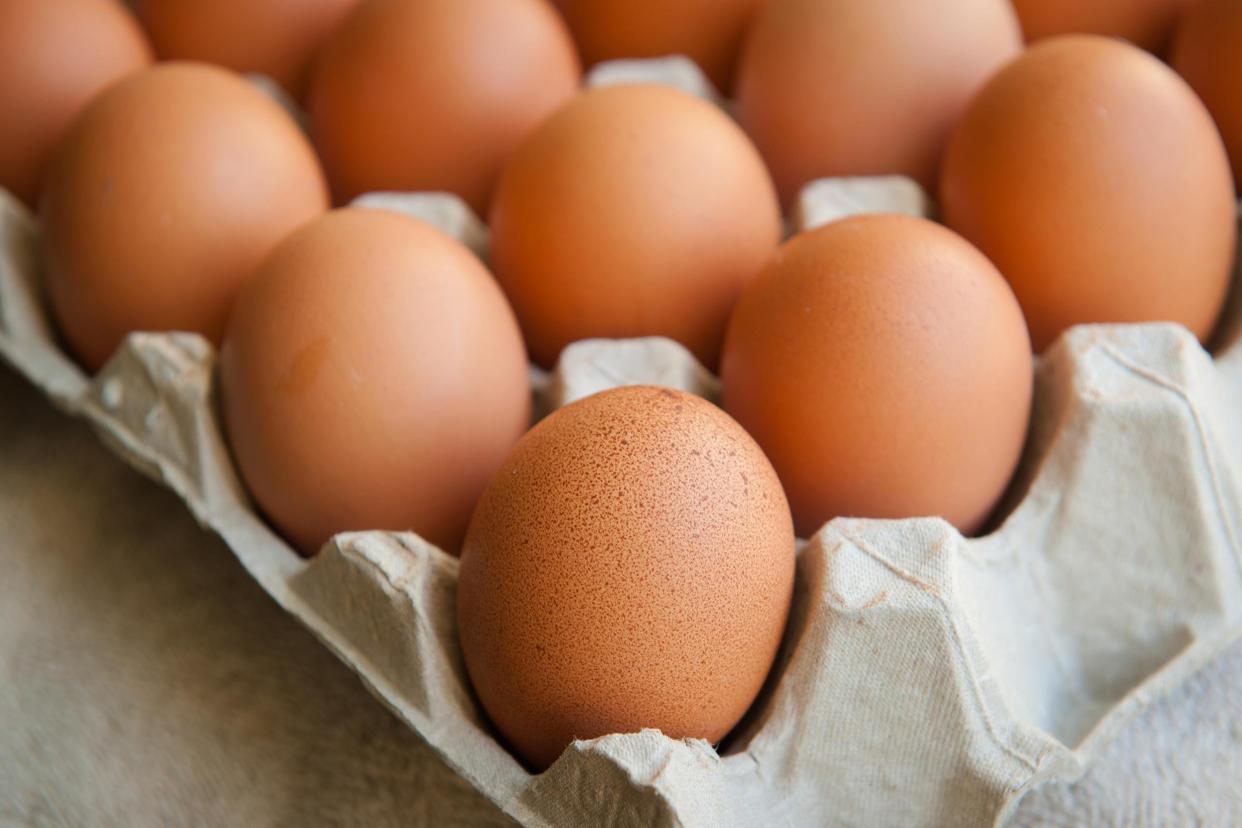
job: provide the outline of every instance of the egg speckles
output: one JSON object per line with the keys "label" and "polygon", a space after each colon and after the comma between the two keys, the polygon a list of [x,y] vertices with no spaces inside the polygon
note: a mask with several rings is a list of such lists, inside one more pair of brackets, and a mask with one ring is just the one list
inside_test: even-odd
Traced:
{"label": "egg speckles", "polygon": [[791,599],[795,543],[788,506],[774,472],[755,442],[723,412],[701,398],[658,387],[628,387],[600,393],[553,413],[523,438],[488,486],[472,518],[462,556],[458,597],[459,629],[468,671],[481,702],[501,732],[533,767],[546,768],[572,740],[653,727],[674,738],[695,737],[717,742],[736,724],[760,688],[776,654]]}

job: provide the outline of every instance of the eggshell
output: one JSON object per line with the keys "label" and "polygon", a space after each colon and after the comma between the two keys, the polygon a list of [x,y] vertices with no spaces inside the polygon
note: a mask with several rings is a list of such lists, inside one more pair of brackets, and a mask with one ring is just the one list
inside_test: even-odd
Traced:
{"label": "eggshell", "polygon": [[41,205],[46,284],[52,308],[69,347],[90,372],[99,368],[129,331],[196,331],[218,344],[233,297],[273,246],[292,229],[327,209],[326,188],[312,149],[292,119],[279,106],[239,76],[204,64],[166,63],[131,76],[97,98],[73,125],[51,170]]}
{"label": "eggshell", "polygon": [[1238,0],[1205,0],[1182,19],[1173,45],[1171,59],[1174,67],[1206,104],[1221,133],[1231,160],[1235,183],[1242,182],[1242,3]]}
{"label": "eggshell", "polygon": [[322,49],[313,72],[307,104],[314,137],[337,200],[342,203],[371,190],[438,190],[460,194],[480,215],[486,211],[493,186],[507,157],[522,139],[551,112],[575,93],[580,81],[580,67],[569,33],[553,8],[543,0],[369,0],[360,5]]}
{"label": "eggshell", "polygon": [[330,213],[295,232],[274,251],[236,303],[220,357],[220,380],[228,437],[247,487],[265,514],[299,550],[309,555],[338,531],[370,529],[411,530],[455,554],[477,496],[529,423],[530,403],[525,355],[515,319],[485,267],[464,246],[427,224],[390,211],[347,208]]}
{"label": "eggshell", "polygon": [[585,92],[547,121],[518,149],[501,179],[491,213],[493,267],[517,313],[532,356],[541,366],[552,366],[563,346],[582,338],[663,335],[685,344],[707,367],[715,367],[728,315],[742,288],[756,274],[778,244],[781,230],[779,208],[773,186],[758,154],[743,133],[714,105],[667,87],[639,84],[604,87]]}
{"label": "eggshell", "polygon": [[92,97],[117,79],[150,63],[150,50],[140,29],[122,4],[114,0],[3,0],[0,4],[0,185],[34,207],[47,163],[73,118]]}
{"label": "eggshell", "polygon": [[760,689],[777,652],[791,599],[794,565],[794,539],[788,506],[775,474],[755,442],[722,411],[699,397],[665,388],[636,386],[602,392],[552,413],[521,440],[486,489],[472,518],[462,555],[458,589],[458,626],[467,670],[482,705],[505,739],[536,769],[547,767],[572,740],[655,727],[674,738],[701,738],[716,743],[737,723]]}
{"label": "eggshell", "polygon": [[1234,253],[1236,208],[1228,160],[1210,115],[1188,86],[1159,60],[1122,41],[1088,35],[1072,35],[1040,42],[995,76],[977,96],[956,129],[947,155],[941,187],[942,211],[947,223],[982,249],[1009,280],[1025,312],[1035,348],[1043,351],[1065,328],[1079,323],[1170,321],[1182,323],[1204,341],[1211,332],[1227,291]]}
{"label": "eggshell", "polygon": [[737,115],[768,163],[785,204],[791,205],[801,185],[822,177],[906,174],[930,190],[934,186],[944,146],[953,125],[972,95],[991,73],[1019,52],[1021,45],[1019,27],[1007,0],[867,0],[772,0],[756,18],[738,70]]}
{"label": "eggshell", "polygon": [[314,52],[342,21],[359,0],[135,0],[134,9],[162,59],[185,59],[214,63],[242,72],[261,72],[277,81],[292,95],[301,97]]}
{"label": "eggshell", "polygon": [[1165,46],[1179,16],[1198,4],[1202,0],[1012,0],[1027,40],[1032,41],[1061,34],[1090,33],[1124,38],[1145,49],[1157,52]]}
{"label": "eggshell", "polygon": [[732,87],[735,64],[745,34],[755,12],[769,0],[669,0],[658,4],[619,0],[557,0],[587,65],[613,59],[658,57],[684,55],[695,61],[709,77],[718,90],[728,92]]}
{"label": "eggshell", "polygon": [[892,214],[848,218],[793,237],[743,295],[731,322],[722,365],[722,397],[725,408],[755,437],[774,465],[787,492],[800,537],[808,537],[836,516],[888,518],[941,516],[965,532],[978,530],[1003,492],[1019,458],[1027,429],[1033,380],[1032,359],[1020,309],[1003,278],[979,251],[950,231],[927,220]]}

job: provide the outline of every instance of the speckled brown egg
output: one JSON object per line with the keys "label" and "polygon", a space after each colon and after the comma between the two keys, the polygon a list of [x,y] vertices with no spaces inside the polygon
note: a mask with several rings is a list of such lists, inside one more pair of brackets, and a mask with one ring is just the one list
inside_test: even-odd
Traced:
{"label": "speckled brown egg", "polygon": [[263,511],[302,553],[310,554],[337,532],[369,529],[412,530],[449,552],[456,552],[476,499],[529,422],[530,401],[525,354],[513,314],[482,263],[461,244],[427,224],[394,212],[349,208],[332,212],[296,231],[277,247],[239,298],[230,320],[220,359],[222,399],[229,440],[244,480]]}
{"label": "speckled brown egg", "polygon": [[723,406],[754,436],[772,461],[789,496],[799,534],[808,537],[834,516],[893,518],[941,516],[966,533],[978,529],[1004,491],[1024,445],[1032,388],[1032,359],[1020,309],[1006,283],[986,257],[956,234],[930,221],[897,215],[867,215],[839,221],[793,237],[743,296],[731,321],[722,364]]}
{"label": "speckled brown egg", "polygon": [[911,176],[929,189],[934,187],[944,146],[952,127],[973,94],[994,71],[1019,52],[1022,42],[1016,18],[1007,0],[772,0],[756,17],[738,67],[737,115],[769,164],[785,205],[792,203],[802,185],[821,177],[896,174]]}
{"label": "speckled brown egg", "polygon": [[1220,131],[1231,159],[1236,184],[1242,184],[1242,0],[1205,0],[1181,20],[1174,40],[1171,57],[1172,65],[1200,96],[1210,111]]}
{"label": "speckled brown egg", "polygon": [[757,694],[774,660],[790,605],[794,567],[794,538],[788,505],[774,471],[755,442],[726,414],[701,398],[659,387],[637,386],[605,391],[552,413],[521,440],[490,483],[474,512],[462,554],[458,596],[459,633],[469,675],[482,705],[505,739],[537,770],[549,766],[572,740],[656,727],[672,738],[695,737],[717,743],[739,720]]}
{"label": "speckled brown egg", "polygon": [[45,166],[72,120],[92,97],[119,78],[150,63],[151,52],[139,27],[119,0],[3,0],[0,4],[0,187],[8,189],[29,205],[35,206]]}
{"label": "speckled brown egg", "polygon": [[314,52],[360,0],[135,0],[134,8],[161,58],[211,62],[242,72],[260,72],[277,81],[292,95],[301,97]]}
{"label": "speckled brown egg", "polygon": [[312,148],[293,120],[273,101],[237,74],[204,64],[163,63],[128,77],[95,99],[72,126],[51,168],[41,203],[46,284],[52,308],[69,347],[89,371],[97,370],[126,336],[133,331],[192,331],[218,344],[233,298],[270,250],[291,230],[327,209],[326,187]]}
{"label": "speckled brown egg", "polygon": [[1204,342],[1212,332],[1228,288],[1235,249],[1236,205],[1228,157],[1207,109],[1180,77],[1158,59],[1123,41],[1091,35],[1070,35],[1039,42],[995,75],[976,96],[955,129],[946,155],[941,185],[941,206],[946,223],[980,248],[1009,281],[1023,309],[1036,351],[1042,351],[1065,329],[1076,324],[1163,321],[1180,322]]}

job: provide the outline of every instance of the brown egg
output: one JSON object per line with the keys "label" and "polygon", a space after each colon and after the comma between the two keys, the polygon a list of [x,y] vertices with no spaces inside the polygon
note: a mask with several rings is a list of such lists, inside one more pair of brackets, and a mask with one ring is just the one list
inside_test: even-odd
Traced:
{"label": "brown egg", "polygon": [[197,60],[218,64],[242,72],[258,72],[273,78],[295,97],[301,97],[314,52],[360,0],[135,0],[134,8],[161,58]]}
{"label": "brown egg", "polygon": [[800,536],[808,537],[836,516],[888,518],[941,516],[968,534],[980,527],[1005,489],[1024,444],[1032,390],[1032,357],[1020,309],[1003,278],[981,253],[951,231],[922,219],[883,213],[846,219],[793,237],[743,296],[731,321],[723,359],[723,405],[758,441],[774,465],[787,492]]}
{"label": "brown egg", "polygon": [[1184,17],[1179,26],[1172,50],[1172,64],[1194,89],[1206,104],[1220,131],[1231,159],[1235,182],[1242,182],[1242,0],[1206,0]]}
{"label": "brown egg", "polygon": [[460,195],[481,215],[486,209],[495,181],[513,148],[548,115],[577,91],[581,72],[570,36],[554,9],[543,0],[366,0],[327,43],[317,59],[308,98],[313,133],[337,201],[347,201],[367,191],[447,191]]}
{"label": "brown egg", "polygon": [[715,105],[664,86],[623,85],[590,90],[554,115],[516,153],[501,179],[491,213],[492,260],[497,277],[515,308],[533,358],[543,366],[553,365],[563,347],[582,338],[663,335],[683,343],[708,367],[715,367],[728,315],[743,286],[753,278],[778,244],[781,230],[778,202],[770,179],[748,138]]}
{"label": "brown egg", "polygon": [[974,100],[953,135],[941,183],[942,209],[947,223],[981,248],[1009,280],[1024,310],[1036,350],[1043,350],[1068,326],[1083,323],[1157,321],[1181,322],[1202,340],[1209,335],[1223,303],[1235,248],[1235,204],[1229,165],[1219,136],[1203,104],[1174,72],[1153,57],[1119,40],[1078,34],[1041,42],[995,76]]}
{"label": "brown egg", "polygon": [[632,386],[599,393],[552,413],[524,437],[489,484],[472,517],[462,555],[458,591],[459,634],[468,673],[482,705],[505,739],[537,770],[549,766],[572,740],[656,727],[672,738],[700,738],[717,743],[737,723],[757,694],[775,658],[790,604],[794,570],[794,539],[788,506],[772,467],[750,437],[724,413],[701,398],[664,388]]}
{"label": "brown egg", "polygon": [[588,66],[609,59],[659,57],[678,54],[692,58],[703,70],[719,91],[728,92],[732,87],[735,64],[747,28],[756,11],[769,0],[676,0],[658,3],[629,0],[557,0]]}
{"label": "brown egg", "polygon": [[1074,33],[1090,33],[1124,38],[1148,50],[1159,51],[1165,46],[1179,16],[1202,0],[1012,0],[1027,40],[1034,41],[1051,36]]}
{"label": "brown egg", "polygon": [[455,554],[474,504],[488,480],[529,424],[530,402],[525,354],[513,314],[485,268],[464,246],[429,225],[394,212],[349,208],[334,211],[295,232],[274,251],[236,303],[221,352],[220,373],[224,413],[229,440],[245,483],[262,510],[301,552],[311,555],[336,532],[369,529],[411,530]]}
{"label": "brown egg", "polygon": [[769,164],[785,205],[791,204],[802,186],[820,177],[890,174],[906,174],[930,189],[934,186],[945,142],[954,123],[972,95],[994,70],[1019,52],[1022,40],[1008,0],[868,0],[772,0],[756,19],[738,70],[737,116]]}
{"label": "brown egg", "polygon": [[50,172],[41,206],[46,283],[52,308],[70,348],[90,372],[100,367],[130,331],[196,331],[218,344],[234,296],[272,247],[292,229],[327,209],[326,188],[311,147],[290,117],[276,104],[243,79],[227,71],[201,64],[169,63],[137,73],[99,96],[73,125]]}
{"label": "brown egg", "polygon": [[0,185],[34,208],[47,163],[73,118],[92,97],[115,80],[148,64],[152,55],[139,28],[119,0],[3,0],[0,4]]}

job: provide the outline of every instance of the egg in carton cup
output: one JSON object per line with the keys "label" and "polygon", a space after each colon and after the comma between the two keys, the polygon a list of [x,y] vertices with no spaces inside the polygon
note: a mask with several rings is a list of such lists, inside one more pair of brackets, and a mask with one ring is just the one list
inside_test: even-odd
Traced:
{"label": "egg in carton cup", "polygon": [[[1079,777],[1113,735],[1222,651],[1242,633],[1242,276],[1217,336],[1215,358],[1176,325],[1083,326],[1071,330],[1037,360],[1034,414],[1024,458],[1003,505],[1004,521],[986,537],[966,538],[941,519],[835,519],[800,546],[792,611],[776,665],[749,715],[721,745],[670,739],[654,730],[575,741],[546,772],[534,776],[498,742],[468,682],[456,628],[457,559],[410,533],[360,532],[337,535],[309,560],[298,555],[257,514],[231,462],[217,409],[213,349],[198,335],[133,333],[97,376],[89,378],[59,347],[40,289],[36,223],[18,200],[0,193],[0,354],[63,410],[87,420],[123,460],[176,491],[201,524],[219,534],[259,584],[352,668],[375,695],[500,809],[523,824],[703,825],[978,824],[1003,822],[1026,792],[1044,783]],[[530,369],[536,416],[609,387],[660,383],[716,400],[719,381],[670,339],[580,341],[564,351],[553,373]],[[798,230],[862,212],[931,213],[932,205],[917,184],[901,177],[823,180],[804,189],[791,221]],[[358,202],[414,215],[445,230],[486,259],[488,231],[459,199],[441,194],[369,194]],[[602,65],[591,82],[661,81],[719,101],[692,63],[673,58]]]}

